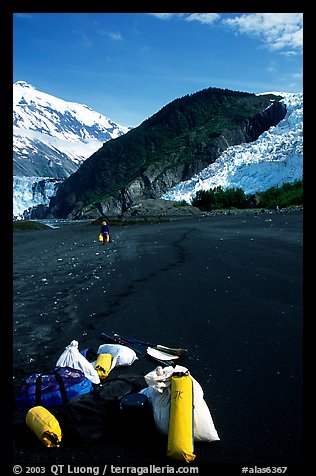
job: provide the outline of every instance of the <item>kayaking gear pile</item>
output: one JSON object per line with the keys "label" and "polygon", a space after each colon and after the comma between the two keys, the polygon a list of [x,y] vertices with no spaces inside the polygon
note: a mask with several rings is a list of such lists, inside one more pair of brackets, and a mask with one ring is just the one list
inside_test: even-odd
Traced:
{"label": "kayaking gear pile", "polygon": [[[111,437],[123,426],[130,429],[126,434],[133,439],[132,431],[147,435],[146,425],[166,438],[166,453],[169,458],[184,461],[188,463],[195,460],[194,445],[196,441],[211,442],[219,440],[210,411],[204,399],[204,394],[201,386],[190,373],[189,369],[180,365],[169,365],[170,361],[155,360],[163,363],[145,375],[130,374],[111,377],[111,371],[116,367],[131,366],[141,356],[155,358],[143,350],[136,353],[128,341],[120,338],[122,340],[100,345],[96,353],[91,347],[79,352],[79,344],[75,339],[66,347],[56,362],[55,368],[49,372],[32,374],[24,379],[15,399],[17,409],[26,412],[25,420],[28,427],[46,447],[75,446],[91,445],[105,437]],[[184,354],[185,349],[164,348],[174,351],[178,358]]]}

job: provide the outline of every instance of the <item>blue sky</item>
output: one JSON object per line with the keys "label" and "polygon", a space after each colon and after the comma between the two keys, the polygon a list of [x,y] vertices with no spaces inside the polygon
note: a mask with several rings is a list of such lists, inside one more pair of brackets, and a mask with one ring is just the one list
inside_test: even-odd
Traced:
{"label": "blue sky", "polygon": [[303,70],[302,60],[303,36],[303,13],[165,13],[157,14],[135,13],[21,13],[13,15],[13,81],[25,80],[37,89],[65,100],[83,103],[122,125],[135,127],[174,99],[210,87],[216,87],[255,93],[267,91],[302,92]]}

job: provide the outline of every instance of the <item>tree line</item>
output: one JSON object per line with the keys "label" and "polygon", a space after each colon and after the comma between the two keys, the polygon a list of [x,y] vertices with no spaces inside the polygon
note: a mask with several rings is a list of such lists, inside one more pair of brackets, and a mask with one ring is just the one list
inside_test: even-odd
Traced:
{"label": "tree line", "polygon": [[296,180],[292,183],[286,182],[279,187],[275,186],[263,191],[252,194],[246,194],[242,188],[229,188],[223,189],[222,185],[211,189],[198,191],[192,200],[192,205],[203,211],[209,211],[217,209],[229,209],[234,208],[238,209],[251,208],[282,208],[294,206],[299,206],[303,205],[303,180]]}

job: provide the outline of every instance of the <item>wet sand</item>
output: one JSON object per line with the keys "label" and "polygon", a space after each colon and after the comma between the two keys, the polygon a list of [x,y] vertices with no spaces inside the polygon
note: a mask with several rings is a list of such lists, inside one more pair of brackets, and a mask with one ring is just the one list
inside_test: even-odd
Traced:
{"label": "wet sand", "polygon": [[[101,332],[111,333],[115,332],[170,346],[188,348],[188,355],[179,360],[201,385],[220,438],[219,442],[195,444],[196,459],[190,466],[221,468],[237,465],[239,475],[242,466],[294,466],[303,464],[303,269],[303,217],[300,211],[283,213],[242,214],[194,218],[162,223],[111,227],[113,242],[104,247],[97,242],[98,229],[91,225],[81,223],[39,231],[13,232],[13,391],[17,391],[23,378],[31,373],[52,370],[65,347],[74,339],[78,340],[80,349],[91,347],[96,350],[104,342],[100,336]],[[109,438],[92,447],[47,449],[31,438],[24,423],[25,413],[13,410],[13,464],[48,467],[52,464],[139,466],[176,464],[166,457],[166,439],[149,434],[135,440],[131,434],[124,442]],[[124,372],[145,374],[156,367],[156,363],[142,357]],[[123,373],[121,368],[112,370],[113,376]]]}

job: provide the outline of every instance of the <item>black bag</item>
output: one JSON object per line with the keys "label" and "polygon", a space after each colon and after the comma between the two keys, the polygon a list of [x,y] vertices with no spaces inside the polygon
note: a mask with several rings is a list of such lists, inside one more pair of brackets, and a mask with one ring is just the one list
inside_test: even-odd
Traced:
{"label": "black bag", "polygon": [[64,444],[71,446],[82,446],[91,445],[107,435],[114,436],[118,430],[118,421],[120,417],[120,410],[119,403],[122,398],[129,393],[138,392],[147,386],[143,376],[136,375],[128,375],[109,378],[101,385],[96,388],[92,393],[76,397],[67,403],[61,423]]}

